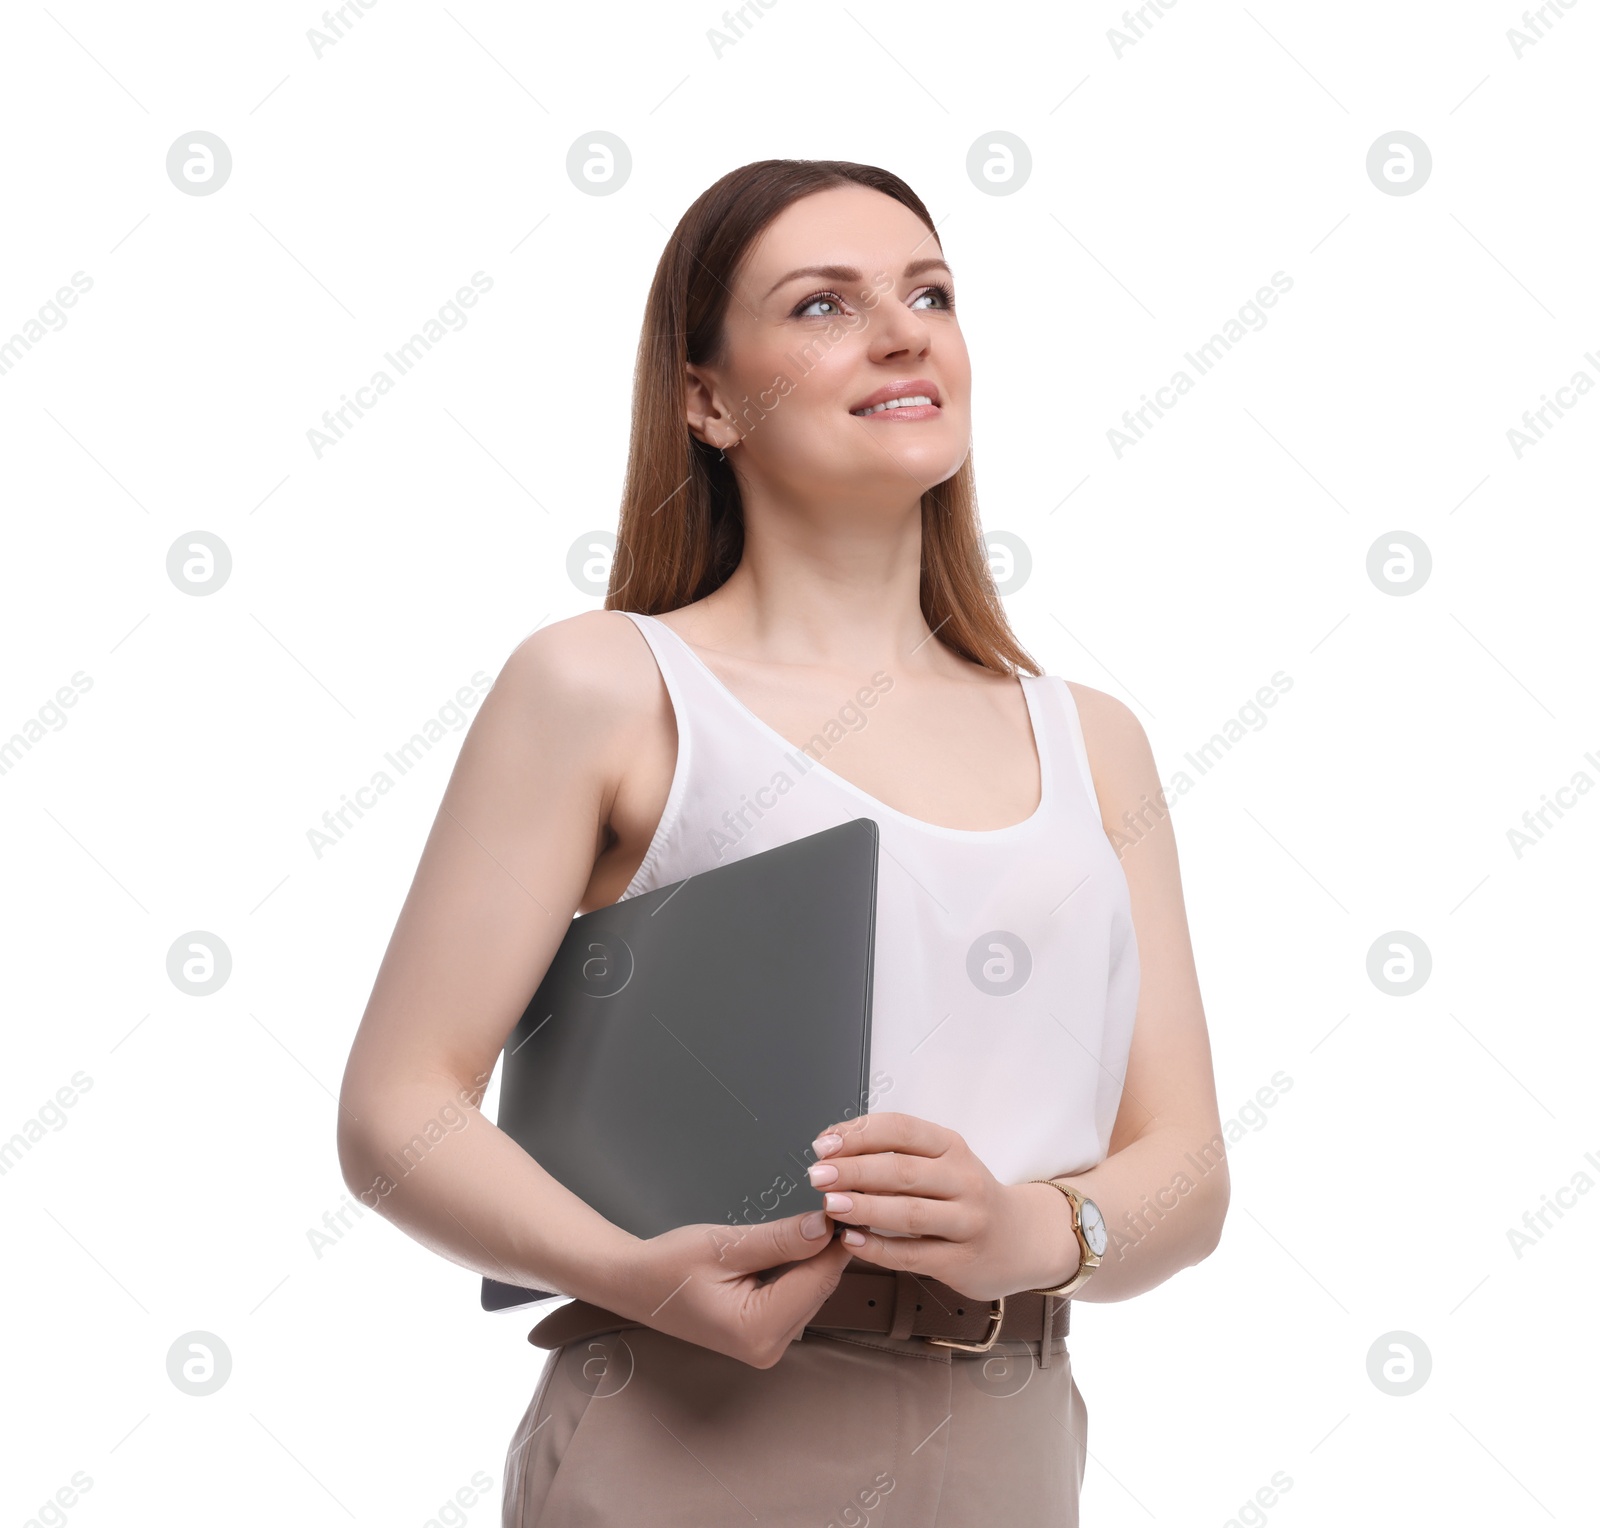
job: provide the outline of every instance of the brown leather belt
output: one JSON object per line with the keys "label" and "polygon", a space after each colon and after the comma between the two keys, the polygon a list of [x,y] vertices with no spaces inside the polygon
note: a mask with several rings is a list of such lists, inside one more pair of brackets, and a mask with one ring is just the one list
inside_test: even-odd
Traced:
{"label": "brown leather belt", "polygon": [[[862,1332],[900,1339],[919,1337],[938,1347],[983,1353],[1002,1340],[1038,1343],[1041,1363],[1049,1362],[1049,1340],[1069,1334],[1071,1299],[1022,1291],[991,1301],[973,1300],[939,1281],[896,1270],[847,1267],[838,1286],[818,1310],[806,1328]],[[593,1335],[639,1324],[585,1301],[575,1299],[544,1317],[528,1334],[529,1343],[551,1350]]]}
{"label": "brown leather belt", "polygon": [[1071,1299],[1028,1292],[1015,1293],[993,1301],[972,1300],[942,1282],[898,1270],[846,1269],[837,1288],[824,1302],[808,1326],[868,1332],[897,1338],[920,1337],[939,1345],[984,1351],[1001,1341],[1041,1342],[1068,1335]]}

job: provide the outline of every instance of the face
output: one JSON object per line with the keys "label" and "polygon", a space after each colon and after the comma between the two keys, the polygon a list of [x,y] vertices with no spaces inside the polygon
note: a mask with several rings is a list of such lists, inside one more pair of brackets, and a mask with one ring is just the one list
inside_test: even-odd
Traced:
{"label": "face", "polygon": [[[953,306],[954,283],[936,238],[912,211],[883,193],[853,185],[811,194],[788,206],[752,245],[730,286],[724,362],[720,367],[689,366],[688,420],[697,437],[725,450],[747,496],[753,489],[781,502],[847,504],[911,502],[958,471],[970,449],[970,363]],[[875,407],[895,395],[929,399],[925,404]]]}

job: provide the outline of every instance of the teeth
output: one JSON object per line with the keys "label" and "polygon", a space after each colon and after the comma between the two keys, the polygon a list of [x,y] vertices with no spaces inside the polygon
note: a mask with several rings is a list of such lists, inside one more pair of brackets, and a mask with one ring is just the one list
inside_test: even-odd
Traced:
{"label": "teeth", "polygon": [[892,399],[865,409],[853,411],[856,417],[864,417],[870,414],[893,408],[917,406],[931,406],[933,400],[925,395],[913,395]]}

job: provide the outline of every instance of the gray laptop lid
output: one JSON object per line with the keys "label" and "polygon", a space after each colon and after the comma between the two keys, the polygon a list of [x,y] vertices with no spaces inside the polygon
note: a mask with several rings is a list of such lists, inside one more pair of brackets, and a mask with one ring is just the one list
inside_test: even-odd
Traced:
{"label": "gray laptop lid", "polygon": [[[532,1001],[506,1042],[497,1123],[557,1179],[615,1224],[644,1239],[685,1224],[750,1225],[822,1207],[822,1195],[807,1182],[811,1143],[821,1128],[868,1110],[878,824],[859,818],[575,917]],[[486,1311],[524,1304],[553,1294],[485,1278],[481,1298]]]}

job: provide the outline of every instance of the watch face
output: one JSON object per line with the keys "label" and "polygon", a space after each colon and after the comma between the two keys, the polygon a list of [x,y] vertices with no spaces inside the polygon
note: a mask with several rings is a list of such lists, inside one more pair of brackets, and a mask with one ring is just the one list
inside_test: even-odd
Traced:
{"label": "watch face", "polygon": [[1084,1199],[1080,1213],[1080,1224],[1085,1240],[1096,1257],[1103,1256],[1108,1246],[1108,1237],[1106,1225],[1100,1212],[1093,1200]]}

